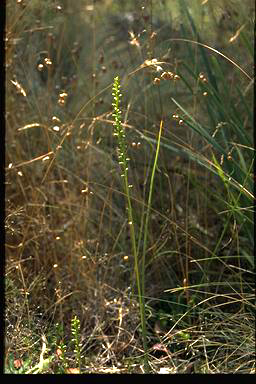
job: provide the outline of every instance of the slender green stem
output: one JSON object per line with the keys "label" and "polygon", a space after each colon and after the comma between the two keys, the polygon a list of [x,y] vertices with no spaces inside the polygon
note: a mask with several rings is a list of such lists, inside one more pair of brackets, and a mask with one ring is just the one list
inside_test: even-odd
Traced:
{"label": "slender green stem", "polygon": [[[163,121],[161,120],[159,132],[158,137],[156,152],[154,162],[151,176],[149,193],[147,206],[145,222],[144,230],[143,249],[142,257],[141,278],[141,289],[143,304],[143,312],[144,310],[145,311],[145,265],[146,253],[147,246],[148,226],[150,213],[154,182],[155,172],[157,164],[160,146],[161,135],[162,131]],[[142,325],[142,329],[146,328],[146,324],[144,323]],[[143,319],[145,323],[145,312],[144,312],[143,316]]]}
{"label": "slender green stem", "polygon": [[[128,221],[130,228],[132,246],[132,250],[134,257],[135,270],[139,301],[140,313],[142,332],[143,346],[145,355],[144,356],[144,368],[147,373],[149,369],[147,349],[147,333],[146,326],[145,303],[145,262],[147,245],[148,227],[153,190],[154,181],[159,152],[163,121],[161,121],[160,126],[155,157],[151,177],[149,193],[144,227],[143,250],[141,264],[141,273],[139,266],[138,247],[136,246],[135,225],[133,218],[131,199],[130,194],[130,186],[128,180],[128,163],[126,139],[124,130],[121,121],[120,98],[121,100],[120,85],[119,79],[117,76],[114,80],[113,89],[113,104],[114,111],[113,115],[115,119],[114,125],[115,129],[114,134],[118,140],[118,158],[122,173],[121,175],[124,182],[124,189],[127,201]],[[139,235],[139,239],[141,236],[143,225],[143,218],[142,220],[142,224]]]}
{"label": "slender green stem", "polygon": [[142,260],[142,294],[144,297],[145,284],[144,280],[145,274],[145,259],[147,243],[148,227],[149,218],[151,206],[152,197],[154,181],[156,167],[159,153],[161,136],[162,130],[163,121],[161,120],[157,144],[156,153],[153,166],[151,177],[149,193],[147,207],[145,222],[144,233],[143,249]]}
{"label": "slender green stem", "polygon": [[[130,229],[132,248],[134,259],[134,266],[136,277],[136,281],[138,293],[139,301],[140,314],[142,330],[143,347],[145,352],[145,357],[147,352],[146,335],[145,310],[145,304],[143,296],[142,297],[138,255],[138,249],[136,245],[135,224],[133,218],[133,214],[130,193],[130,188],[133,186],[129,184],[128,179],[128,163],[129,159],[127,156],[127,149],[125,133],[121,121],[120,99],[121,98],[119,77],[115,77],[113,85],[113,103],[112,103],[114,110],[113,116],[115,120],[114,125],[115,129],[114,132],[114,136],[116,136],[118,141],[118,161],[122,171],[121,176],[123,179],[125,195],[127,200],[128,222]],[[145,364],[146,370],[148,366],[147,357],[146,356]]]}

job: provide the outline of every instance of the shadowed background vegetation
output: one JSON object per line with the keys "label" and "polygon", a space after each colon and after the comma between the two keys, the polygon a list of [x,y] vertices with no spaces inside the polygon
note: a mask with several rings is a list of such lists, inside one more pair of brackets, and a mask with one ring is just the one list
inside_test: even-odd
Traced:
{"label": "shadowed background vegetation", "polygon": [[[254,371],[254,311],[253,160],[253,110],[254,2],[250,0],[162,0],[156,1],[72,0],[7,0],[6,5],[5,63],[6,70],[5,203],[6,252],[5,257],[5,301],[6,371],[26,372],[34,368],[42,355],[50,358],[35,372],[62,373],[73,367],[81,372],[139,372],[143,353],[139,308],[130,235],[130,228],[113,130],[112,84],[115,75],[121,78],[122,103],[121,107],[129,158],[129,179],[139,261],[142,250],[143,222],[147,207],[150,179],[154,161],[160,122],[164,123],[151,203],[145,266],[145,300],[150,369],[154,372],[250,373]],[[47,347],[43,355],[42,345]]]}

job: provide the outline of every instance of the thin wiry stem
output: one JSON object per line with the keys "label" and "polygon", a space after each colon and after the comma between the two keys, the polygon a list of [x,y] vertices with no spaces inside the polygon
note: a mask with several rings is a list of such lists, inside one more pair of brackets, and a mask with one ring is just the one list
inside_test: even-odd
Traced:
{"label": "thin wiry stem", "polygon": [[115,120],[114,125],[115,129],[114,132],[114,136],[116,136],[118,141],[118,158],[119,164],[121,168],[121,177],[123,178],[124,188],[127,200],[128,222],[130,229],[132,248],[134,258],[136,279],[137,288],[138,292],[140,313],[142,332],[143,346],[145,354],[145,368],[147,371],[148,367],[147,353],[146,332],[145,309],[145,303],[144,298],[142,294],[142,290],[139,267],[138,249],[136,245],[135,226],[134,224],[132,207],[130,193],[130,186],[128,180],[128,163],[126,139],[124,129],[121,122],[121,118],[120,101],[121,97],[119,77],[115,77],[113,85],[113,103],[112,103],[114,110],[113,116]]}

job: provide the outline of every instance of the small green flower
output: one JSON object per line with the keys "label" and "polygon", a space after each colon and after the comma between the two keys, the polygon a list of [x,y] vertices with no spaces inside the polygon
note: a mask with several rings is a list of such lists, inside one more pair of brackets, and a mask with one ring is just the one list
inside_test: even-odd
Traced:
{"label": "small green flower", "polygon": [[114,78],[113,88],[112,96],[113,94],[113,103],[112,103],[114,111],[113,110],[114,124],[114,136],[116,136],[118,141],[118,146],[117,150],[118,158],[119,165],[121,166],[122,174],[126,176],[128,169],[127,163],[129,159],[128,159],[126,155],[127,149],[125,132],[121,121],[121,113],[120,104],[122,95],[120,91],[120,81],[118,76]]}

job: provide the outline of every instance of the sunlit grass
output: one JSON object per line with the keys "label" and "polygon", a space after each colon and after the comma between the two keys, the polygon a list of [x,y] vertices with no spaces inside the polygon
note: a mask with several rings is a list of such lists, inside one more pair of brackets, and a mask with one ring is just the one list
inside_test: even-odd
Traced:
{"label": "sunlit grass", "polygon": [[[183,1],[149,2],[142,7],[137,1],[117,2],[64,1],[59,4],[8,0],[7,7],[5,64],[6,68],[6,220],[6,360],[8,368],[18,373],[63,373],[69,369],[83,372],[142,372],[145,350],[151,372],[252,373],[255,368],[253,360],[253,264],[254,159],[253,138],[253,48],[254,5],[251,1],[235,4],[231,1]],[[123,144],[113,137],[112,81],[117,76],[121,79],[123,94],[119,128],[125,132]],[[116,146],[122,147],[123,158],[117,158]],[[74,315],[80,326],[74,333]]]}

